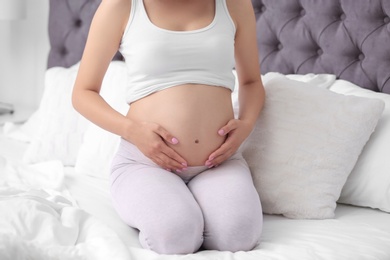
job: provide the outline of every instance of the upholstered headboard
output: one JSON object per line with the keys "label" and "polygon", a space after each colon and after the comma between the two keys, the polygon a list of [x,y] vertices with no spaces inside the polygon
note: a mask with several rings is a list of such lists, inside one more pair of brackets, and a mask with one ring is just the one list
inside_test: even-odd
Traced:
{"label": "upholstered headboard", "polygon": [[[288,74],[325,73],[335,74],[339,78],[350,81],[362,87],[390,94],[390,0],[252,0],[257,19],[257,32],[262,74],[273,71]],[[92,17],[101,0],[50,0],[49,35],[51,46],[48,63],[48,67],[59,66],[69,67],[80,60],[87,36]],[[118,54],[115,59],[122,59]]]}
{"label": "upholstered headboard", "polygon": [[[51,47],[48,58],[48,68],[57,66],[64,67],[69,67],[78,62],[81,58],[87,38],[90,25],[94,14],[101,0],[50,0],[49,23],[49,38]],[[122,59],[121,55],[118,52],[114,59],[118,60]]]}
{"label": "upholstered headboard", "polygon": [[252,0],[257,19],[258,44],[260,55],[262,73],[273,71],[289,74],[324,73],[334,74],[339,78],[347,80],[368,89],[390,93],[390,0]]}

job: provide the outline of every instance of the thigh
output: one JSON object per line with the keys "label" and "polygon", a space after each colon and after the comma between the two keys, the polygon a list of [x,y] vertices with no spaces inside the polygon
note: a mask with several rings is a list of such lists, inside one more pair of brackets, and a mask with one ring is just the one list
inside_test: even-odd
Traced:
{"label": "thigh", "polygon": [[163,222],[166,217],[166,221],[173,220],[179,216],[181,218],[183,214],[192,214],[197,215],[201,214],[199,207],[190,191],[181,178],[172,173],[160,168],[141,164],[129,164],[115,170],[112,174],[111,194],[114,206],[122,219],[129,225],[138,229],[150,227],[151,223],[159,223],[164,226]]}
{"label": "thigh", "polygon": [[112,176],[118,176],[113,180],[111,191],[113,203],[116,210],[124,222],[130,226],[136,228],[140,231],[139,239],[142,246],[157,252],[166,254],[193,253],[200,247],[203,242],[203,235],[204,225],[202,213],[192,194],[181,178],[172,173],[157,167],[152,167],[145,165],[127,165],[116,169]]}
{"label": "thigh", "polygon": [[111,170],[111,193],[114,206],[119,214],[126,223],[133,227],[139,228],[146,218],[160,217],[162,215],[167,215],[169,210],[174,210],[179,211],[180,206],[184,211],[186,207],[198,207],[191,193],[183,180],[176,175],[163,169],[154,163],[148,158],[142,154],[137,147],[123,139],[122,138],[117,153],[113,158]]}
{"label": "thigh", "polygon": [[262,211],[259,196],[254,186],[250,171],[244,159],[240,156],[236,156],[217,167],[203,172],[190,181],[188,185],[201,208],[203,213],[205,224],[204,238],[206,248],[213,249],[234,251],[241,250],[249,250],[255,246],[261,233],[262,225]]}
{"label": "thigh", "polygon": [[[255,208],[261,208],[259,197],[254,185],[250,170],[245,160],[242,157],[238,156],[229,160],[217,167],[209,169],[199,174],[188,183],[189,188],[196,199],[201,205],[202,209],[210,208],[210,210],[214,208],[218,211],[222,211],[222,209],[230,210],[250,208],[252,206],[256,206]],[[219,205],[216,208],[215,205]]]}

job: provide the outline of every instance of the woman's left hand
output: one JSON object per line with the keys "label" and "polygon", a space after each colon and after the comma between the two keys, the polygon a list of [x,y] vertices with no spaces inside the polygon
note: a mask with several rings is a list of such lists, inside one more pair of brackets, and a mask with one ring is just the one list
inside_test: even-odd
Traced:
{"label": "woman's left hand", "polygon": [[251,124],[239,119],[231,119],[228,123],[219,130],[218,133],[221,136],[226,136],[225,142],[215,151],[210,155],[208,159],[204,164],[210,168],[211,168],[220,164],[229,158],[237,151],[240,146],[249,135],[251,133],[253,126]]}

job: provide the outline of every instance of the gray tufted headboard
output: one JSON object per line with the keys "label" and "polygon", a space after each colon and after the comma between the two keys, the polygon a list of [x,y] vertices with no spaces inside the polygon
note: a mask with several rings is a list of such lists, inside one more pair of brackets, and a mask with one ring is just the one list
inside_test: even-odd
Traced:
{"label": "gray tufted headboard", "polygon": [[390,0],[252,0],[257,18],[258,45],[260,54],[262,73],[273,71],[289,74],[324,73],[334,74],[339,78],[347,80],[365,88],[390,94]]}
{"label": "gray tufted headboard", "polygon": [[[90,25],[94,14],[101,0],[50,0],[49,23],[48,32],[49,30],[50,50],[48,60],[48,68],[57,66],[62,67],[69,67],[78,62],[81,58],[87,38]],[[121,55],[118,52],[114,58],[117,61],[122,59]]]}
{"label": "gray tufted headboard", "polygon": [[[262,74],[273,71],[287,74],[326,73],[334,74],[339,78],[350,81],[362,87],[390,94],[390,0],[252,0],[257,19],[257,32]],[[69,67],[80,60],[87,36],[92,17],[101,0],[50,0],[49,35],[51,46],[48,62],[48,67],[58,66]],[[118,53],[115,59],[122,59]]]}

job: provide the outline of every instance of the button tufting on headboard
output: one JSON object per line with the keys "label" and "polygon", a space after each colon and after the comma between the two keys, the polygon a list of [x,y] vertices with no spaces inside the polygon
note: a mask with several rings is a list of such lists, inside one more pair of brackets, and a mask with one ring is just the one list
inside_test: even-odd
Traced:
{"label": "button tufting on headboard", "polygon": [[78,28],[82,26],[82,20],[79,18],[78,18],[74,20],[74,25],[77,29]]}
{"label": "button tufting on headboard", "polygon": [[65,48],[67,47],[63,47],[59,49],[59,52],[61,56],[66,56],[68,53],[67,49]]}
{"label": "button tufting on headboard", "polygon": [[287,74],[292,73],[300,74],[313,73],[331,73],[342,79],[348,80],[365,88],[390,93],[390,0],[277,0],[252,0],[257,19],[257,34],[262,73],[273,71]]}
{"label": "button tufting on headboard", "polygon": [[[56,66],[65,67],[70,67],[80,60],[83,52],[92,18],[101,0],[50,0],[49,25],[49,38],[51,47],[48,59],[48,68]],[[119,53],[113,59],[123,59]]]}
{"label": "button tufting on headboard", "polygon": [[[328,73],[335,74],[338,78],[345,79],[368,89],[390,93],[390,0],[252,0],[257,20],[257,36],[262,73],[275,71],[287,74],[292,73],[302,74],[311,73]],[[81,58],[92,18],[101,0],[50,0],[49,27],[49,36],[51,47],[48,59],[48,68],[55,66],[69,67],[78,62]],[[114,59],[122,59],[119,52]]]}

